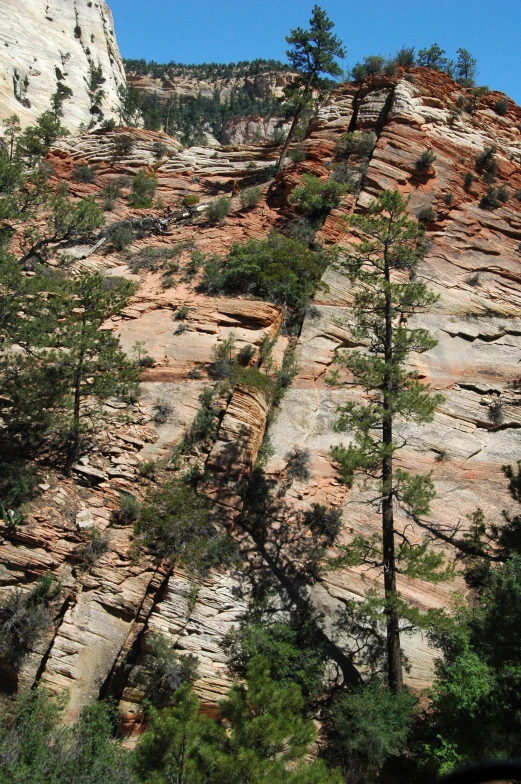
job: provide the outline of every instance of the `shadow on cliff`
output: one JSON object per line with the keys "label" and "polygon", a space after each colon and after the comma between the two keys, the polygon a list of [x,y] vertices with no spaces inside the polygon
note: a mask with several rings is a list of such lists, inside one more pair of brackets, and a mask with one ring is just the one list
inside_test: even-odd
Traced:
{"label": "shadow on cliff", "polygon": [[[291,483],[291,479],[285,479],[281,482],[267,479],[262,469],[256,466],[249,481],[243,486],[241,494],[244,502],[243,511],[235,525],[248,534],[240,549],[250,562],[245,571],[253,587],[253,596],[260,598],[272,591],[280,596],[283,606],[292,607],[300,611],[311,610],[310,586],[318,580],[327,546],[331,544],[331,538],[324,526],[312,524],[312,515],[298,515],[286,502],[285,498]],[[327,657],[336,664],[346,685],[353,688],[362,684],[362,679],[354,663],[354,652],[347,650],[330,637],[319,624],[319,617],[315,616],[313,630]],[[327,519],[328,510],[315,504],[315,519]]]}

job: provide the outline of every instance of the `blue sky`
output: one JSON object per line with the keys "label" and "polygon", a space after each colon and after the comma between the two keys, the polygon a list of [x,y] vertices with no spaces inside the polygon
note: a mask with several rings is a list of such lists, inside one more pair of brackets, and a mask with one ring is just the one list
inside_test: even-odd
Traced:
{"label": "blue sky", "polygon": [[[369,0],[323,0],[319,3],[335,23],[335,31],[349,51],[343,67],[350,66],[367,54],[391,54],[404,44],[423,48],[436,41],[453,58],[458,47],[465,47],[478,59],[478,82],[504,92],[521,104],[521,0]],[[107,0],[114,14],[116,34],[123,57],[153,59],[159,62],[228,62],[261,58],[285,59],[285,35],[296,26],[307,26],[314,1],[292,0]]]}

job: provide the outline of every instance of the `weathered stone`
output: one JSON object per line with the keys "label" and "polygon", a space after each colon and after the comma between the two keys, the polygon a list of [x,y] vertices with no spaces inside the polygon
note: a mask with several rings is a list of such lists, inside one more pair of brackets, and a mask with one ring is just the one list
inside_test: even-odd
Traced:
{"label": "weathered stone", "polygon": [[88,465],[86,466],[78,464],[73,465],[73,469],[81,478],[86,480],[90,485],[95,485],[107,479],[107,474],[100,470]]}
{"label": "weathered stone", "polygon": [[94,518],[92,513],[89,509],[85,509],[76,514],[76,523],[79,529],[90,528],[94,525]]}
{"label": "weathered stone", "polygon": [[65,101],[63,125],[75,131],[81,123],[88,125],[92,118],[90,98],[88,94],[89,74],[89,60],[101,67],[104,80],[101,106],[105,116],[112,116],[119,103],[118,87],[125,84],[125,74],[115,35],[111,11],[104,0],[93,3],[86,0],[76,0],[74,4],[66,0],[48,0],[47,4],[30,0],[22,4],[14,0],[3,0],[0,22],[0,120],[17,113],[23,126],[34,124],[35,119],[49,108],[51,95],[56,91],[57,80],[72,90],[73,96]]}

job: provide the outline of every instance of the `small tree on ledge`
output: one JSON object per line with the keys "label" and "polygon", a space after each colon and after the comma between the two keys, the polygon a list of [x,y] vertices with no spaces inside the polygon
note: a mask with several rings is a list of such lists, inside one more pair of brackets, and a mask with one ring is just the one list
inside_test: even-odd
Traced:
{"label": "small tree on ledge", "polygon": [[288,112],[292,122],[278,162],[278,171],[282,170],[288,150],[303,111],[312,105],[314,96],[323,97],[331,90],[331,80],[320,76],[324,74],[334,77],[341,76],[342,70],[334,58],[344,58],[346,54],[341,41],[330,32],[334,24],[319,6],[315,4],[310,21],[310,29],[306,30],[299,27],[291,31],[286,40],[290,46],[286,53],[291,66],[298,74],[291,84],[284,87],[284,96],[288,103]]}

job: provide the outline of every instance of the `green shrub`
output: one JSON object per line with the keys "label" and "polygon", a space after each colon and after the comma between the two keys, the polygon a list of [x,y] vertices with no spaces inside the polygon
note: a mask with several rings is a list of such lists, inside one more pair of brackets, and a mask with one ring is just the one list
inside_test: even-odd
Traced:
{"label": "green shrub", "polygon": [[114,118],[107,118],[102,122],[100,127],[103,131],[110,132],[114,131],[116,127],[116,122]]}
{"label": "green shrub", "polygon": [[134,779],[131,763],[131,755],[113,735],[117,718],[114,705],[109,702],[92,700],[84,707],[78,720],[72,723],[64,718],[66,699],[52,697],[44,688],[40,687],[21,694],[0,708],[0,780],[7,783],[56,784],[98,784],[103,781],[112,784],[130,784]]}
{"label": "green shrub", "polygon": [[154,478],[157,466],[154,460],[147,460],[142,463],[138,466],[138,470],[141,477],[145,478],[150,479]]}
{"label": "green shrub", "polygon": [[113,520],[120,525],[127,525],[133,523],[135,523],[139,516],[140,510],[140,505],[134,495],[125,493],[121,493],[119,499],[119,507],[113,513]]}
{"label": "green shrub", "polygon": [[493,188],[489,188],[486,194],[481,198],[480,203],[480,208],[489,210],[496,209],[501,206],[501,203],[497,196],[497,190]]}
{"label": "green shrub", "polygon": [[423,223],[426,224],[432,223],[436,218],[436,213],[434,209],[431,205],[426,205],[421,207],[417,215],[418,220]]}
{"label": "green shrub", "polygon": [[53,600],[57,598],[61,590],[61,586],[51,572],[47,572],[38,581],[33,589],[27,592],[17,589],[10,592],[5,602],[0,608],[0,658],[15,666],[20,666],[23,657],[39,638],[49,629],[51,622],[49,607]]}
{"label": "green shrub", "polygon": [[474,287],[479,286],[480,282],[480,277],[479,273],[474,273],[466,278],[466,283],[469,285]]}
{"label": "green shrub", "polygon": [[239,363],[244,366],[247,366],[256,354],[256,350],[254,346],[250,344],[245,344],[239,351],[237,355],[237,359]]}
{"label": "green shrub", "polygon": [[304,309],[313,295],[315,286],[327,265],[329,259],[326,253],[312,251],[297,241],[273,232],[267,240],[250,240],[246,243],[233,245],[222,268],[220,287],[226,293],[246,292],[296,310]]}
{"label": "green shrub", "polygon": [[190,260],[185,266],[184,271],[186,279],[191,280],[197,273],[201,267],[205,262],[205,258],[203,254],[199,251],[196,250],[192,252]]}
{"label": "green shrub", "polygon": [[153,143],[152,148],[154,155],[158,160],[166,156],[168,152],[168,148],[163,142],[157,141]]}
{"label": "green shrub", "polygon": [[237,541],[227,534],[212,538],[208,543],[204,559],[204,568],[208,569],[222,565],[225,566],[238,566],[241,561],[240,549]]}
{"label": "green shrub", "polygon": [[[142,270],[153,271],[157,271],[163,267],[167,261],[178,256],[186,247],[186,243],[178,243],[175,245],[163,245],[158,247],[146,246],[140,249],[137,253],[133,255],[129,261],[129,266],[133,273]],[[168,271],[177,271],[178,268],[173,270],[171,264]]]}
{"label": "green shrub", "polygon": [[245,677],[248,665],[257,656],[262,656],[270,662],[274,679],[285,685],[298,684],[306,696],[317,696],[322,688],[326,658],[323,640],[317,632],[317,627],[309,610],[292,613],[290,620],[281,620],[268,611],[264,613],[254,606],[253,611],[240,628],[234,628],[224,636],[222,646],[227,656],[229,670],[241,679]]}
{"label": "green shrub", "polygon": [[131,230],[131,224],[127,221],[113,223],[107,230],[106,235],[115,250],[120,251],[124,249],[133,242],[136,237],[135,233]]}
{"label": "green shrub", "polygon": [[489,183],[493,182],[497,173],[498,165],[495,155],[497,151],[497,147],[493,145],[485,148],[477,157],[475,163],[475,168],[478,173],[482,175],[485,182]]}
{"label": "green shrub", "polygon": [[140,668],[146,688],[145,697],[157,706],[164,707],[173,693],[177,691],[183,683],[192,682],[198,677],[198,658],[192,654],[179,654],[173,649],[171,641],[159,632],[146,636],[147,651],[142,660]]}
{"label": "green shrub", "polygon": [[386,74],[392,76],[396,76],[398,73],[398,63],[396,59],[392,59],[387,60],[382,71]]}
{"label": "green shrub", "polygon": [[106,534],[95,527],[91,527],[87,533],[88,539],[84,546],[80,548],[79,553],[83,567],[87,570],[91,568],[108,549],[108,537]]}
{"label": "green shrub", "polygon": [[507,186],[504,184],[502,185],[496,189],[496,197],[499,201],[504,203],[508,202],[509,198],[509,192]]}
{"label": "green shrub", "polygon": [[232,383],[238,385],[248,388],[255,388],[262,392],[268,402],[271,398],[273,387],[273,380],[256,368],[252,367],[243,367],[239,365],[235,365],[231,374]]}
{"label": "green shrub", "polygon": [[314,242],[317,230],[312,221],[305,217],[302,217],[290,222],[286,230],[287,235],[298,242],[309,247]]}
{"label": "green shrub", "polygon": [[304,147],[300,143],[296,145],[289,151],[288,156],[294,163],[298,163],[303,162],[306,158],[306,153]]}
{"label": "green shrub", "polygon": [[501,116],[505,116],[508,113],[509,107],[507,99],[504,98],[497,101],[494,108],[497,114]]}
{"label": "green shrub", "polygon": [[115,207],[117,199],[121,196],[121,189],[115,180],[109,180],[104,186],[101,193],[103,209],[111,212]]}
{"label": "green shrub", "polygon": [[182,201],[185,206],[189,207],[198,205],[200,201],[200,196],[196,194],[188,194],[183,197]]}
{"label": "green shrub", "polygon": [[277,163],[262,167],[257,174],[255,178],[256,182],[262,183],[267,182],[274,178],[278,170]]}
{"label": "green shrub", "polygon": [[215,255],[208,258],[204,263],[204,267],[202,277],[198,289],[209,294],[215,294],[221,289],[223,281],[221,272],[222,268],[222,261],[219,256]]}
{"label": "green shrub", "polygon": [[282,367],[278,369],[275,374],[275,385],[273,399],[273,404],[278,405],[282,399],[287,389],[291,386],[292,382],[299,370],[298,363],[293,353],[289,352],[286,352],[283,359]]}
{"label": "green shrub", "polygon": [[74,182],[90,184],[95,182],[96,178],[96,169],[92,167],[85,164],[81,164],[74,167],[73,172],[71,178]]}
{"label": "green shrub", "polygon": [[415,166],[416,170],[419,171],[424,172],[428,170],[437,157],[433,150],[430,148],[424,151],[417,160]]}
{"label": "green shrub", "polygon": [[176,311],[174,315],[174,319],[178,321],[183,321],[186,317],[190,311],[192,309],[187,305],[185,304]]}
{"label": "green shrub", "polygon": [[199,398],[201,405],[191,426],[187,432],[180,446],[182,451],[188,452],[198,443],[214,438],[217,432],[218,422],[216,412],[213,407],[213,391],[211,387],[206,387],[203,391]]}
{"label": "green shrub", "polygon": [[348,157],[352,155],[365,158],[370,157],[376,144],[377,138],[373,132],[359,131],[349,132],[341,137],[337,147],[337,154],[342,157]]}
{"label": "green shrub", "polygon": [[355,81],[362,81],[369,76],[381,73],[384,69],[386,61],[384,57],[380,55],[370,55],[364,57],[362,62],[357,62],[351,72],[352,79]]}
{"label": "green shrub", "polygon": [[306,481],[310,479],[311,475],[309,470],[310,456],[309,450],[295,447],[286,454],[287,468],[287,474],[289,478],[298,479],[302,481]]}
{"label": "green shrub", "polygon": [[404,749],[416,715],[416,699],[406,689],[395,695],[378,680],[374,680],[353,692],[343,692],[336,698],[330,711],[326,732],[329,743],[330,754],[334,764],[340,764],[343,772],[351,783],[364,784],[375,781],[387,758],[400,755]]}
{"label": "green shrub", "polygon": [[40,477],[35,466],[29,464],[26,460],[12,456],[4,456],[0,461],[0,501],[6,509],[17,509],[25,503],[29,501],[34,497]]}
{"label": "green shrub", "polygon": [[261,186],[253,186],[242,191],[241,190],[240,198],[241,204],[243,208],[251,208],[256,206],[262,199],[263,195],[263,191]]}
{"label": "green shrub", "polygon": [[469,189],[471,188],[475,180],[475,176],[473,172],[467,172],[464,177],[464,188],[468,190]]}
{"label": "green shrub", "polygon": [[448,206],[451,206],[453,202],[453,194],[452,192],[448,192],[443,195],[443,199],[444,203]]}
{"label": "green shrub", "polygon": [[215,529],[210,520],[208,500],[197,494],[193,488],[175,479],[164,483],[161,488],[152,492],[142,509],[136,527],[136,533],[142,538],[145,545],[149,547],[161,558],[168,558],[180,561],[190,566],[200,563],[210,539],[215,536]]}
{"label": "green shrub", "polygon": [[299,207],[311,221],[323,221],[329,212],[333,209],[339,206],[343,195],[349,192],[348,187],[331,179],[326,181],[322,180],[310,174],[305,174],[302,178],[303,182],[292,191],[290,198],[290,202],[299,206]]}
{"label": "green shrub", "polygon": [[229,337],[213,346],[212,351],[214,359],[208,370],[213,379],[220,380],[229,378],[236,362],[235,351],[235,339],[232,333]]}
{"label": "green shrub", "polygon": [[157,187],[158,181],[154,174],[148,174],[142,168],[133,179],[132,184],[132,191],[128,198],[128,203],[135,208],[150,208],[153,204],[153,200]]}
{"label": "green shrub", "polygon": [[407,47],[403,46],[396,54],[396,60],[399,65],[405,68],[409,68],[414,67],[416,62],[415,51],[415,47]]}
{"label": "green shrub", "polygon": [[157,426],[164,424],[167,420],[168,416],[172,413],[172,409],[170,405],[163,399],[157,399],[152,408],[155,410],[154,421]]}
{"label": "green shrub", "polygon": [[414,74],[408,73],[407,72],[404,76],[404,79],[410,83],[414,83],[415,82],[415,78]]}
{"label": "green shrub", "polygon": [[134,143],[132,137],[128,135],[124,134],[119,134],[114,137],[114,157],[120,158],[130,154],[132,152]]}
{"label": "green shrub", "polygon": [[231,207],[231,203],[230,199],[224,196],[222,196],[215,199],[207,205],[205,212],[207,218],[210,223],[223,223],[225,218],[229,214]]}

